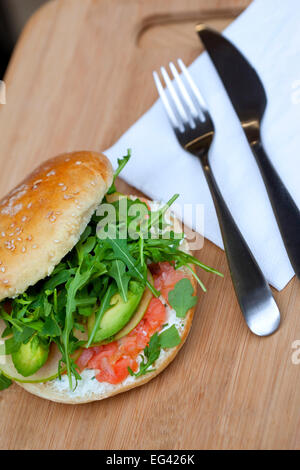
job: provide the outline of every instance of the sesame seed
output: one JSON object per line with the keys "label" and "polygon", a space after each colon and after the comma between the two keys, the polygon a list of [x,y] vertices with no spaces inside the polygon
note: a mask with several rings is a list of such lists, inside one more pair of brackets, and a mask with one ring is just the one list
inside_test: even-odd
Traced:
{"label": "sesame seed", "polygon": [[14,232],[11,232],[9,235],[10,237],[14,235]]}
{"label": "sesame seed", "polygon": [[45,175],[48,177],[56,174],[54,170],[52,170]]}
{"label": "sesame seed", "polygon": [[5,271],[5,267],[2,267],[1,270],[4,274]]}
{"label": "sesame seed", "polygon": [[22,241],[22,238],[18,237],[17,238],[18,241]]}
{"label": "sesame seed", "polygon": [[73,198],[73,196],[72,195],[64,194],[63,198],[66,200]]}
{"label": "sesame seed", "polygon": [[25,217],[24,215],[21,220],[23,222],[25,222],[27,219],[26,215]]}
{"label": "sesame seed", "polygon": [[66,158],[65,160],[66,162],[70,161],[70,158]]}
{"label": "sesame seed", "polygon": [[54,243],[60,243],[60,241],[56,239],[55,238]]}
{"label": "sesame seed", "polygon": [[13,239],[10,243],[10,241],[6,241],[5,244],[6,248],[10,250],[14,250],[15,248],[14,244],[14,240]]}
{"label": "sesame seed", "polygon": [[31,241],[32,240],[32,236],[30,234],[27,238],[27,240]]}
{"label": "sesame seed", "polygon": [[83,162],[79,161],[76,161],[75,164],[77,165],[79,165]]}
{"label": "sesame seed", "polygon": [[50,222],[55,222],[56,220],[56,216],[55,215],[51,215],[53,216],[49,217]]}
{"label": "sesame seed", "polygon": [[1,232],[2,237],[5,237],[6,236],[5,232]]}
{"label": "sesame seed", "polygon": [[31,201],[27,206],[28,209],[30,209],[32,205]]}
{"label": "sesame seed", "polygon": [[35,244],[31,246],[33,247],[31,248],[36,249],[37,247],[37,245]]}
{"label": "sesame seed", "polygon": [[26,251],[26,248],[23,246],[21,250],[23,253]]}
{"label": "sesame seed", "polygon": [[96,183],[93,181],[92,180],[90,184],[93,186],[95,186]]}
{"label": "sesame seed", "polygon": [[3,282],[2,280],[3,284],[8,284],[8,280],[3,280]]}
{"label": "sesame seed", "polygon": [[11,226],[9,227],[13,228],[15,224],[13,223],[9,225]]}

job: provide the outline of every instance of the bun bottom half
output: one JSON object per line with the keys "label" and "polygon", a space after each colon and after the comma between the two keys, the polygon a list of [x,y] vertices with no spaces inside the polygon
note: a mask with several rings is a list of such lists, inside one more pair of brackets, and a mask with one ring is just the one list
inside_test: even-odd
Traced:
{"label": "bun bottom half", "polygon": [[[196,306],[189,310],[184,318],[180,320],[181,327],[179,330],[181,341],[179,345],[173,348],[167,350],[163,350],[153,366],[155,370],[137,378],[129,376],[122,383],[114,385],[109,384],[105,387],[100,383],[95,380],[92,381],[93,385],[90,390],[87,383],[84,383],[84,391],[81,393],[74,393],[69,390],[61,390],[53,381],[42,383],[25,383],[15,382],[27,391],[39,397],[55,402],[69,404],[82,404],[105,399],[130,390],[145,384],[157,376],[173,361],[185,342],[189,333],[192,323],[194,313]],[[185,277],[189,278],[192,284],[195,293],[196,295],[197,284],[190,271],[182,266],[181,270],[185,273]],[[186,252],[190,252],[187,241],[185,239],[180,248]],[[174,225],[180,222],[172,217]],[[87,378],[83,378],[80,382],[84,382]]]}

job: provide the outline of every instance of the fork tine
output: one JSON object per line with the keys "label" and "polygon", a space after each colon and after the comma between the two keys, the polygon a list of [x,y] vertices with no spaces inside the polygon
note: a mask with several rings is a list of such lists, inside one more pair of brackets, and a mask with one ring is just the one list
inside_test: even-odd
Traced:
{"label": "fork tine", "polygon": [[199,104],[202,111],[207,111],[207,107],[205,102],[199,90],[191,76],[182,60],[178,58],[178,63],[190,87],[193,92],[196,99]]}
{"label": "fork tine", "polygon": [[164,89],[162,85],[158,75],[156,71],[153,72],[154,81],[160,97],[161,98],[168,116],[171,122],[172,126],[178,129],[181,129],[181,123],[179,123],[171,107]]}
{"label": "fork tine", "polygon": [[171,97],[172,97],[177,110],[182,120],[185,124],[189,122],[189,119],[178,95],[169,76],[164,67],[161,67],[161,72],[165,82],[166,86],[170,93]]}
{"label": "fork tine", "polygon": [[170,70],[171,70],[175,80],[181,93],[184,100],[193,118],[197,118],[198,117],[198,113],[193,103],[179,74],[175,66],[171,61],[169,64]]}

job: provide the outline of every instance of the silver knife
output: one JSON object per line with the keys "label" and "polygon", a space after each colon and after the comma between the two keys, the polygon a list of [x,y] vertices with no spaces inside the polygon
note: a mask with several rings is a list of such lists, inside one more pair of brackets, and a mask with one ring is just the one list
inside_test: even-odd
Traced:
{"label": "silver knife", "polygon": [[196,30],[208,53],[221,79],[233,106],[238,116],[263,178],[268,194],[287,253],[296,275],[300,280],[300,211],[272,164],[265,151],[261,139],[260,127],[267,102],[266,94],[260,78],[255,70],[237,48],[221,34],[205,25],[197,25]]}

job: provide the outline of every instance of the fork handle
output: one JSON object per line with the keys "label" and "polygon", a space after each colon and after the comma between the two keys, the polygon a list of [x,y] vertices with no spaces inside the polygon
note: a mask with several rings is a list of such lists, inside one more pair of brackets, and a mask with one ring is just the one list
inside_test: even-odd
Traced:
{"label": "fork handle", "polygon": [[[207,163],[202,163],[203,168],[207,182],[211,192],[220,226],[225,250],[236,295],[243,314],[249,327],[254,333],[262,336],[273,332],[278,328],[280,316],[270,289],[264,276],[234,220],[222,196],[209,164]],[[267,311],[272,312],[267,319],[264,315]]]}
{"label": "fork handle", "polygon": [[277,222],[287,253],[296,275],[300,280],[300,211],[279,176],[265,152],[261,142],[259,141],[251,145],[251,147],[257,162],[267,190],[268,194]]}

